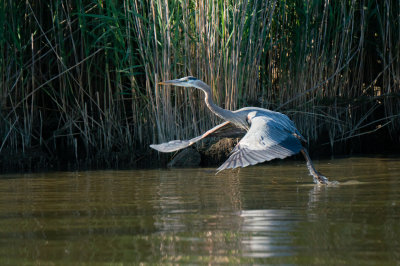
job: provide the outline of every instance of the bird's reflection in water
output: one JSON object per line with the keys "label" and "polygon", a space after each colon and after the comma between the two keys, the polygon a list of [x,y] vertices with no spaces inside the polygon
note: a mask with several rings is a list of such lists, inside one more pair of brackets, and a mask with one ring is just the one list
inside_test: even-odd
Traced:
{"label": "bird's reflection in water", "polygon": [[336,181],[332,181],[334,182],[330,182],[330,184],[326,186],[322,186],[318,184],[313,185],[313,188],[309,191],[308,195],[309,193],[308,209],[311,210],[317,207],[317,203],[319,203],[324,197],[326,200],[326,196],[328,192],[339,187],[340,183]]}
{"label": "bird's reflection in water", "polygon": [[315,208],[317,204],[321,198],[322,194],[326,191],[326,187],[323,187],[318,185],[314,185],[312,189],[310,190],[308,194],[309,194],[308,208],[311,209]]}

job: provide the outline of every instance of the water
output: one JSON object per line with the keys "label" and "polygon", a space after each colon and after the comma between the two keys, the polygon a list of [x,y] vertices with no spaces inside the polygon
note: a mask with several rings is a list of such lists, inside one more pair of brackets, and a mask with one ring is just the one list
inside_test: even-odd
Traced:
{"label": "water", "polygon": [[338,186],[318,186],[313,184],[304,163],[289,161],[245,168],[238,171],[227,171],[215,176],[214,169],[192,169],[76,172],[61,172],[41,174],[3,175],[0,180],[0,265],[44,264],[71,265],[80,264],[107,265],[121,263],[173,263],[312,264],[372,264],[387,265],[400,264],[400,158],[347,158],[316,162],[317,168],[332,180],[341,182]]}

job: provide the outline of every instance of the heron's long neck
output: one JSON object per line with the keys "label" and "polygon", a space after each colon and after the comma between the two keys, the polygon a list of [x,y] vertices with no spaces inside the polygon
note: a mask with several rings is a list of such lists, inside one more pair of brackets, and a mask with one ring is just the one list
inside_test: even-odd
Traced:
{"label": "heron's long neck", "polygon": [[211,91],[210,87],[204,83],[205,84],[200,87],[197,88],[201,89],[205,94],[205,101],[207,106],[211,111],[224,120],[233,122],[235,121],[233,121],[235,117],[233,112],[229,110],[224,109],[218,106],[214,103],[212,98]]}
{"label": "heron's long neck", "polygon": [[213,102],[212,97],[210,93],[206,93],[205,97],[205,101],[208,108],[214,113],[221,118],[225,120],[230,121],[233,116],[232,112],[229,110],[224,109],[218,106]]}

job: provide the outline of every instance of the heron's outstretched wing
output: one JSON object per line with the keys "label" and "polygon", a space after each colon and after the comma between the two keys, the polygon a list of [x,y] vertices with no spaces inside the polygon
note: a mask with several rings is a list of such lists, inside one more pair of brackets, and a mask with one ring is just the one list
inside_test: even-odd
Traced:
{"label": "heron's outstretched wing", "polygon": [[218,125],[201,135],[196,137],[189,140],[174,140],[166,143],[158,144],[153,144],[149,146],[157,151],[164,152],[171,152],[179,150],[190,146],[198,141],[207,137],[214,137],[212,136],[224,137],[241,136],[245,134],[245,130],[241,129],[237,127],[232,123],[228,121]]}
{"label": "heron's outstretched wing", "polygon": [[230,168],[243,167],[250,165],[252,165],[277,158],[284,158],[298,153],[302,148],[300,141],[292,133],[283,128],[280,124],[265,116],[257,116],[251,119],[251,127],[247,133],[236,146],[232,151],[230,157],[218,169],[218,171]]}

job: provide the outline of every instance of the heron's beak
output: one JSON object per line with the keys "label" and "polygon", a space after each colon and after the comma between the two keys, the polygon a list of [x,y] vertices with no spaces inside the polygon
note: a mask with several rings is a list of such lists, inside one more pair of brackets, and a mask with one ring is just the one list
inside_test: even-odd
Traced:
{"label": "heron's beak", "polygon": [[178,79],[174,79],[176,80],[171,80],[159,82],[158,85],[180,85],[178,84],[182,83],[182,81]]}

